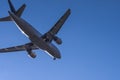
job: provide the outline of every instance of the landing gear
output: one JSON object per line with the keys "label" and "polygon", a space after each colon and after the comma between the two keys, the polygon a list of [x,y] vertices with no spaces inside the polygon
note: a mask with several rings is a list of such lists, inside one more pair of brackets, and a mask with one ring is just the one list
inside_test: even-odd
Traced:
{"label": "landing gear", "polygon": [[55,56],[53,59],[54,60],[56,60]]}

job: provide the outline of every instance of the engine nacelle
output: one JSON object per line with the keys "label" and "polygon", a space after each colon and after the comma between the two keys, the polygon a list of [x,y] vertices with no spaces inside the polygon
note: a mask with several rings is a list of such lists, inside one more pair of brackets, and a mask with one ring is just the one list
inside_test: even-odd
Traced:
{"label": "engine nacelle", "polygon": [[54,39],[55,42],[60,45],[61,43],[62,45],[62,41],[59,37],[55,36]]}
{"label": "engine nacelle", "polygon": [[32,58],[36,58],[37,55],[34,53],[32,52],[27,55]]}
{"label": "engine nacelle", "polygon": [[53,35],[50,33],[45,33],[42,37],[45,42],[51,42],[53,38]]}

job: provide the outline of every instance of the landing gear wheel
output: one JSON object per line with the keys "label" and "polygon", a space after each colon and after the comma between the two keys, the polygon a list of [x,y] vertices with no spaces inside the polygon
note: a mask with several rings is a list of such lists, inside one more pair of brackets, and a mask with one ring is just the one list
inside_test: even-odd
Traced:
{"label": "landing gear wheel", "polygon": [[56,60],[56,58],[53,58],[53,60]]}

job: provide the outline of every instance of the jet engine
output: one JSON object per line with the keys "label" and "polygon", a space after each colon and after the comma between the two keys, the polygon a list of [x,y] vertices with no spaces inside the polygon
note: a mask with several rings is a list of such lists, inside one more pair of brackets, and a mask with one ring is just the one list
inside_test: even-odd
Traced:
{"label": "jet engine", "polygon": [[29,56],[32,58],[36,58],[36,55],[33,51],[32,53],[32,48],[30,47],[34,44],[27,44],[26,43],[25,48],[28,53],[28,57]]}
{"label": "jet engine", "polygon": [[61,45],[59,44],[62,44],[62,41],[59,37],[55,36],[54,35],[54,40],[57,44]]}
{"label": "jet engine", "polygon": [[46,34],[42,36],[43,40],[47,42],[51,42],[53,40],[58,44],[60,44],[58,45],[62,44],[62,40],[58,37],[53,35],[50,33],[46,33]]}
{"label": "jet engine", "polygon": [[46,34],[42,36],[43,40],[46,42],[51,42],[53,37],[50,33],[44,33]]}
{"label": "jet engine", "polygon": [[37,55],[35,53],[31,52],[32,53],[28,53],[28,57],[29,56],[32,58],[36,58]]}

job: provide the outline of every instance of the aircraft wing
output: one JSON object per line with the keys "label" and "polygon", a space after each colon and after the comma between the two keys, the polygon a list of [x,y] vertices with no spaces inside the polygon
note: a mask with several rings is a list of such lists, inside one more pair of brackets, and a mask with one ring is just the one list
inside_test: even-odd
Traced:
{"label": "aircraft wing", "polygon": [[[0,53],[9,52],[21,51],[25,51],[26,50],[25,45],[19,45],[21,46],[17,46],[6,48],[0,49]],[[32,50],[39,49],[35,46],[31,46]]]}
{"label": "aircraft wing", "polygon": [[71,11],[69,8],[66,12],[57,22],[48,32],[49,34],[49,32],[53,34],[53,35],[57,34],[60,29],[65,22],[69,15],[70,15]]}

